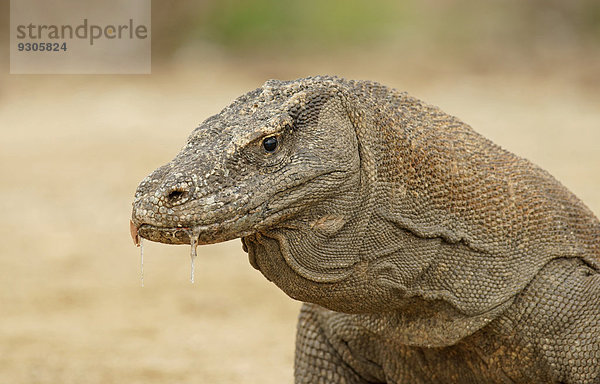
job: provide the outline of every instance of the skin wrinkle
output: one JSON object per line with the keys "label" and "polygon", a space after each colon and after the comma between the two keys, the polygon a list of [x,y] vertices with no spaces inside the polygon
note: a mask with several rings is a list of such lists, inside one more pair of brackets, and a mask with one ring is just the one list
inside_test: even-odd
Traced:
{"label": "skin wrinkle", "polygon": [[[175,222],[198,231],[200,245],[240,237],[251,264],[292,298],[305,302],[298,323],[295,368],[295,383],[465,383],[536,383],[559,382],[591,384],[600,382],[600,301],[589,299],[600,296],[600,222],[585,205],[545,171],[485,139],[455,117],[406,94],[372,82],[322,76],[290,81],[269,80],[264,86],[242,96],[193,131],[180,155],[142,181],[135,196],[131,232],[153,241],[186,243],[190,236],[169,226]],[[276,134],[279,146],[273,154],[263,151],[262,139]]]}

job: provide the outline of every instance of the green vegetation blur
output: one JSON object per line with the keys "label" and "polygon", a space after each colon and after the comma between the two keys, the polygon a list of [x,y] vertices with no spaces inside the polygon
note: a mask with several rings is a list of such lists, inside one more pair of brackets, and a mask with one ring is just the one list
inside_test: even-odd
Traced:
{"label": "green vegetation blur", "polygon": [[157,0],[152,3],[153,52],[167,58],[183,47],[202,47],[211,46],[228,52],[241,53],[271,52],[287,54],[350,49],[364,47],[425,46],[435,50],[459,50],[470,53],[509,49],[528,52],[537,47],[584,49],[600,45],[600,0],[503,0],[499,1],[435,0],[418,1],[368,0],[208,0],[201,1]]}

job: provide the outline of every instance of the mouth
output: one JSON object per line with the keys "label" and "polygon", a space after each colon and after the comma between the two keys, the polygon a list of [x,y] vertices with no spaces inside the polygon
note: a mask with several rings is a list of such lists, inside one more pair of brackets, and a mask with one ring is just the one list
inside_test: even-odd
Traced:
{"label": "mouth", "polygon": [[132,239],[135,245],[140,246],[141,238],[156,242],[173,245],[185,245],[192,244],[192,240],[196,238],[195,245],[204,245],[222,242],[245,236],[252,231],[233,234],[227,233],[225,228],[224,223],[220,223],[187,227],[159,227],[148,224],[142,224],[138,226],[130,219],[130,230]]}

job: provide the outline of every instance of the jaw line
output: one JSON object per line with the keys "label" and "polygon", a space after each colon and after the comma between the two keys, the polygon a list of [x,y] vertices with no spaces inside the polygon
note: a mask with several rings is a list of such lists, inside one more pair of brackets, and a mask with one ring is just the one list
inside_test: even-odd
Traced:
{"label": "jaw line", "polygon": [[271,229],[277,226],[278,223],[285,222],[286,216],[297,213],[298,209],[289,208],[273,212],[273,214],[249,228],[241,231],[227,231],[229,225],[248,216],[244,215],[226,220],[222,222],[205,225],[189,225],[178,227],[164,227],[143,223],[137,227],[137,235],[140,237],[150,241],[173,245],[186,245],[191,244],[190,234],[198,235],[196,245],[204,245],[218,243],[238,238],[242,238],[258,232]]}
{"label": "jaw line", "polygon": [[137,230],[138,235],[143,238],[150,241],[174,245],[186,245],[191,244],[190,234],[198,235],[196,244],[201,245],[212,244],[222,242],[249,235],[255,231],[251,230],[236,232],[231,232],[227,233],[225,226],[240,219],[236,218],[219,223],[204,225],[196,225],[176,227],[161,227],[148,224],[141,224]]}

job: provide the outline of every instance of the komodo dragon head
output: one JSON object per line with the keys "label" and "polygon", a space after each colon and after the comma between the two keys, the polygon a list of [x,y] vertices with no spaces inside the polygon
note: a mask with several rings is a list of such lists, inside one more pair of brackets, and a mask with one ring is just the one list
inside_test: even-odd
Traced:
{"label": "komodo dragon head", "polygon": [[[251,264],[293,298],[318,304],[337,311],[357,313],[391,311],[418,300],[435,304],[429,313],[439,317],[443,307],[451,308],[447,319],[480,317],[481,322],[465,321],[465,332],[472,332],[507,305],[548,261],[560,257],[584,257],[599,252],[594,243],[585,240],[599,224],[589,210],[546,172],[491,143],[456,118],[405,94],[372,82],[353,82],[327,76],[288,81],[268,81],[264,86],[242,96],[193,131],[178,156],[143,179],[135,195],[132,217],[133,236],[169,244],[210,244],[240,237]],[[412,305],[409,314],[425,306]]]}
{"label": "komodo dragon head", "polygon": [[369,181],[361,178],[360,150],[347,99],[342,95],[339,80],[332,78],[314,78],[296,82],[269,81],[263,86],[240,97],[218,114],[209,118],[193,131],[179,154],[169,163],[159,168],[144,179],[138,187],[133,205],[132,223],[138,235],[149,240],[170,244],[190,244],[190,235],[197,239],[197,244],[207,244],[242,238],[244,249],[249,253],[251,264],[291,294],[303,300],[311,287],[295,280],[300,278],[313,283],[333,282],[346,278],[357,269],[358,258],[354,254],[364,239],[355,231],[364,223],[363,203]]}
{"label": "komodo dragon head", "polygon": [[331,94],[332,90],[318,82],[294,83],[270,81],[266,85],[239,98],[217,115],[208,119],[192,132],[182,150],[172,161],[153,172],[139,186],[135,196],[133,221],[139,228],[139,235],[150,240],[171,244],[189,244],[191,232],[198,238],[198,244],[207,244],[245,237],[282,227],[293,227],[303,231],[324,232],[330,237],[340,230],[359,207],[360,163],[356,136],[342,100]]}

